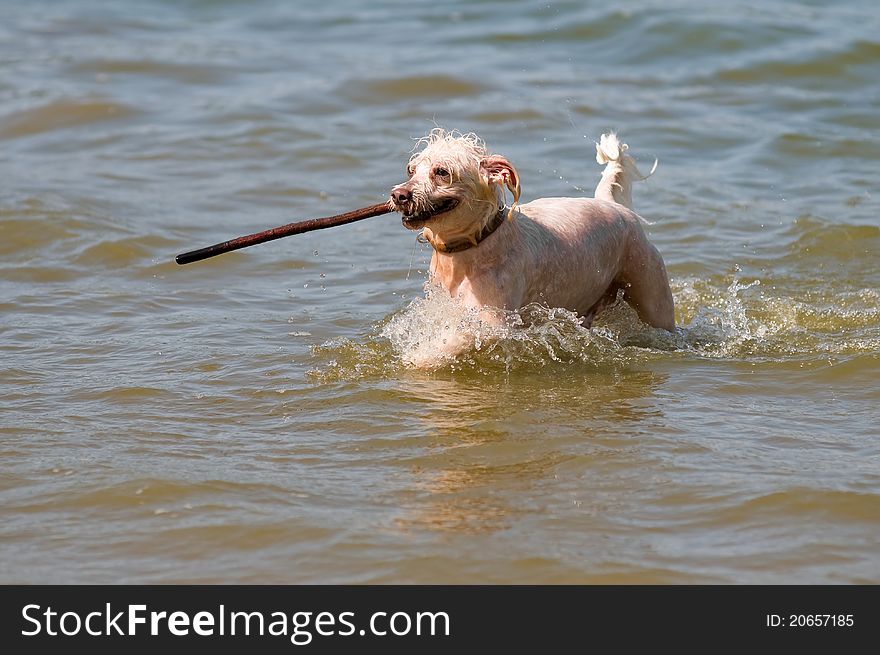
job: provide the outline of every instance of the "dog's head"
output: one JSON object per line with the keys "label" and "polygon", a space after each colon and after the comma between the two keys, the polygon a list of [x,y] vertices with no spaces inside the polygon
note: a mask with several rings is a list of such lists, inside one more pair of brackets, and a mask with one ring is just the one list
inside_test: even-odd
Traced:
{"label": "dog's head", "polygon": [[504,157],[489,154],[483,141],[473,134],[461,134],[436,128],[418,143],[424,147],[412,156],[407,165],[408,180],[392,189],[390,203],[393,209],[401,212],[403,225],[412,230],[428,227],[433,233],[478,231],[498,210],[504,201],[503,187],[510,189],[515,205],[520,195],[519,177],[515,169]]}

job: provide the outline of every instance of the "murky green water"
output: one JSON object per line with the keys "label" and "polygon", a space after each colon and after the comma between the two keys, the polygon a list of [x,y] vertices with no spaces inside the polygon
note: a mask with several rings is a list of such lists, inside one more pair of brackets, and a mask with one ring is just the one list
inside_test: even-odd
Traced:
{"label": "murky green water", "polygon": [[[880,11],[871,2],[813,3],[532,3],[458,2],[435,7],[340,0],[309,9],[285,2],[3,2],[0,49],[0,582],[223,582],[880,583],[880,228],[877,199],[880,164]],[[592,144],[604,130],[616,128],[646,169],[658,157],[657,174],[635,189],[634,200],[669,268],[680,329],[672,336],[652,332],[619,307],[586,331],[567,313],[531,307],[530,326],[484,336],[476,350],[432,373],[407,364],[441,330],[473,319],[439,295],[422,299],[428,252],[393,215],[275,242],[181,268],[172,262],[179,252],[302,218],[321,216],[380,202],[401,178],[413,141],[436,124],[476,132],[517,165],[524,197],[591,194],[599,175]]]}

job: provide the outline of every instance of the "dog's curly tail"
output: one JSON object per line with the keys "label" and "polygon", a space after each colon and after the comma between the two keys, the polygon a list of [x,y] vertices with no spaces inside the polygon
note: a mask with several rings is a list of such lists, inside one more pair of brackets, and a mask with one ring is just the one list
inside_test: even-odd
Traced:
{"label": "dog's curly tail", "polygon": [[645,180],[653,174],[657,167],[657,159],[648,175],[644,175],[639,171],[633,158],[626,153],[628,145],[620,142],[616,134],[608,133],[601,136],[600,141],[596,145],[596,160],[601,165],[606,165],[594,195],[598,199],[617,203],[633,210],[631,192],[632,182]]}

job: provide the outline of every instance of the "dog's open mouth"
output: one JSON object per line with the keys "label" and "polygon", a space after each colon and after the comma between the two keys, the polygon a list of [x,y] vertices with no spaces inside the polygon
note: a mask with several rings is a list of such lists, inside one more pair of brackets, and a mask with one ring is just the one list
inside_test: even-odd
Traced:
{"label": "dog's open mouth", "polygon": [[446,198],[432,205],[430,209],[413,214],[402,214],[402,222],[404,226],[410,229],[418,229],[437,216],[455,209],[459,205],[459,200],[455,198]]}

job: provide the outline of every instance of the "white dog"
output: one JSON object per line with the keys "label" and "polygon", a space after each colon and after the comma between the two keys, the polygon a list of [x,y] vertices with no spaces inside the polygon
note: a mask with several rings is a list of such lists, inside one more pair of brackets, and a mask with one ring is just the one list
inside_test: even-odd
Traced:
{"label": "white dog", "polygon": [[[631,183],[643,178],[615,135],[603,135],[597,147],[597,161],[606,166],[593,198],[542,198],[519,206],[520,179],[513,165],[505,157],[489,154],[482,140],[473,134],[463,135],[437,128],[422,140],[425,147],[411,157],[407,167],[408,180],[391,190],[390,206],[401,213],[404,227],[421,230],[434,250],[430,267],[431,279],[468,307],[515,310],[534,302],[576,311],[588,328],[596,314],[615,300],[619,289],[644,323],[670,331],[674,329],[673,301],[663,260],[642,229],[642,220],[631,208]],[[505,207],[505,187],[513,194],[513,207]],[[486,320],[492,320],[492,313],[486,312]]]}

